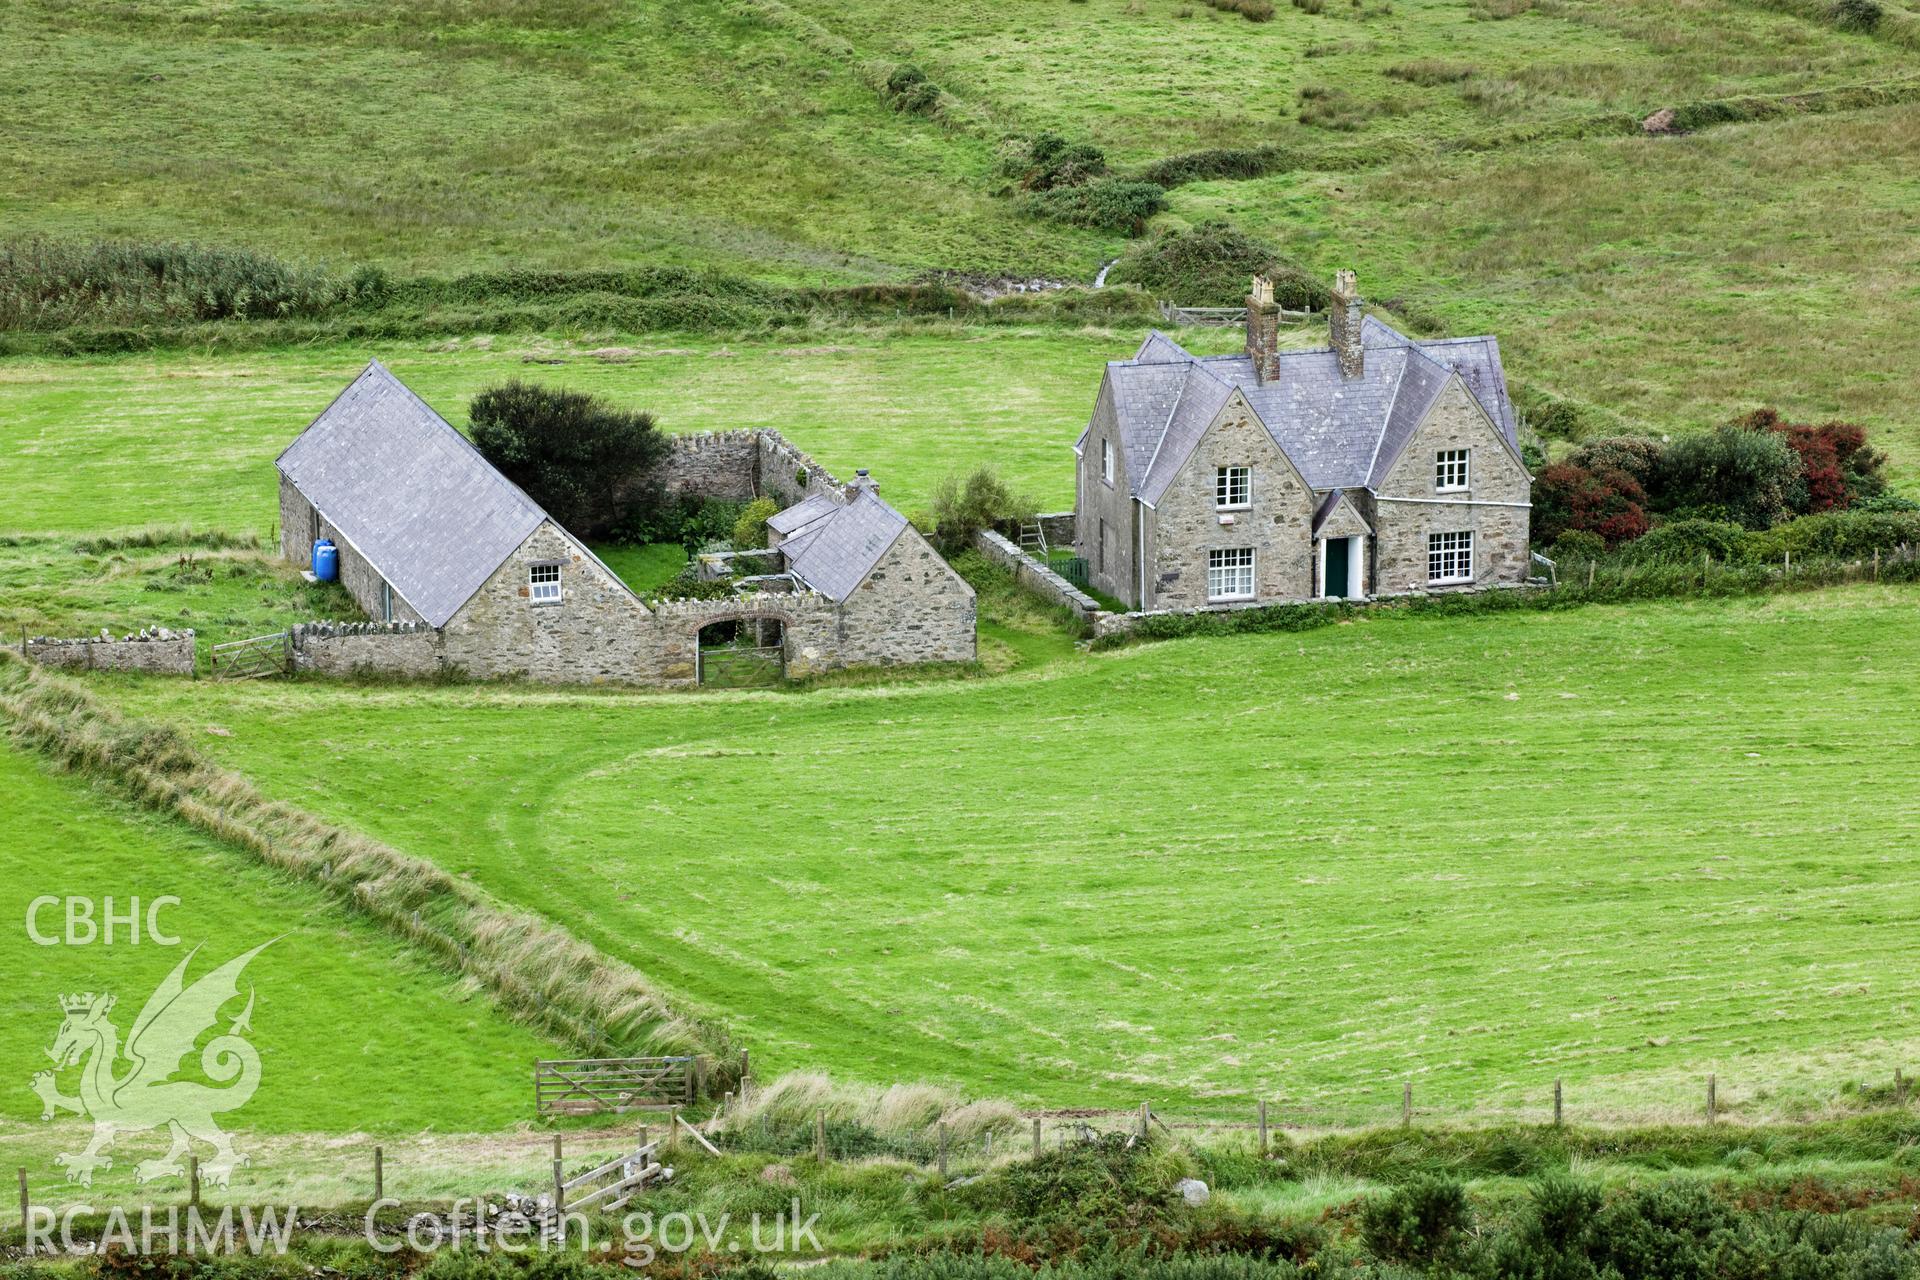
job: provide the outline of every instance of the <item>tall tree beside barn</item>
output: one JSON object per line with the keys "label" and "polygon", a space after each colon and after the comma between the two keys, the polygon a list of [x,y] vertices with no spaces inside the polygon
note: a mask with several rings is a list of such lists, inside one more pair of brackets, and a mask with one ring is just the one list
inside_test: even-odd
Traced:
{"label": "tall tree beside barn", "polygon": [[661,497],[653,476],[671,447],[649,412],[617,408],[588,393],[532,385],[515,380],[476,394],[469,407],[469,435],[484,457],[579,538],[600,538],[651,514]]}

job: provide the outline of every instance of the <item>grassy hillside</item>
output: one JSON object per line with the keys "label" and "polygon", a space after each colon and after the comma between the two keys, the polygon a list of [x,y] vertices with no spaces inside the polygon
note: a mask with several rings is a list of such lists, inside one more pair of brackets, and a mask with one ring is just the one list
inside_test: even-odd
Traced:
{"label": "grassy hillside", "polygon": [[[9,981],[0,1008],[0,1134],[35,1148],[43,1142],[85,1143],[78,1121],[64,1113],[56,1135],[39,1136],[40,1100],[25,1087],[32,1075],[50,1065],[44,1053],[61,1025],[60,996],[79,991],[110,991],[119,999],[113,1018],[125,1036],[146,999],[192,947],[201,947],[190,980],[268,940],[275,940],[247,969],[244,985],[257,993],[250,1039],[263,1060],[261,1084],[250,1104],[230,1116],[231,1128],[252,1132],[417,1130],[426,1126],[472,1129],[503,1127],[528,1115],[530,1062],[557,1052],[451,977],[309,890],[259,868],[235,853],[70,778],[52,774],[34,757],[0,744],[0,906],[10,923],[0,942]],[[113,945],[39,946],[25,932],[28,903],[39,895],[113,897],[123,913],[130,898],[178,897],[159,919],[182,942],[177,948],[119,938]],[[127,1139],[109,1177],[129,1186],[133,1160],[159,1154],[166,1142],[149,1135]],[[40,914],[41,933],[61,934],[61,907]],[[200,738],[221,727],[208,716],[195,721]]]}
{"label": "grassy hillside", "polygon": [[935,1078],[1061,1105],[1286,1096],[1380,1119],[1411,1077],[1423,1103],[1445,1110],[1541,1106],[1555,1077],[1581,1107],[1682,1113],[1714,1070],[1729,1105],[1765,1111],[1889,1072],[1915,1045],[1898,1029],[1916,988],[1884,959],[1905,945],[1915,771],[1910,591],[1858,589],[1757,601],[1442,620],[1379,619],[1307,634],[1167,644],[1078,659],[992,682],[792,695],[673,696],[475,689],[193,688],[164,681],[115,685],[134,710],[231,728],[207,747],[279,795],[385,838],[543,913],[731,1018],[764,1071],[804,1063],[870,1079]]}

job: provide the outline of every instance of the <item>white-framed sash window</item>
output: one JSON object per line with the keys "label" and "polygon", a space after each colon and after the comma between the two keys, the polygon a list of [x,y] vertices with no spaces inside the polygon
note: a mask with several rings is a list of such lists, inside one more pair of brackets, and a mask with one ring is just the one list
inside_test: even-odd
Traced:
{"label": "white-framed sash window", "polygon": [[1473,533],[1469,531],[1452,531],[1429,534],[1428,539],[1429,571],[1428,582],[1437,584],[1473,581],[1474,576],[1473,555]]}
{"label": "white-framed sash window", "polygon": [[1255,595],[1255,553],[1253,548],[1228,548],[1208,551],[1207,581],[1209,601],[1218,602],[1253,599]]}
{"label": "white-framed sash window", "polygon": [[1470,455],[1468,449],[1437,450],[1436,457],[1435,488],[1439,492],[1459,491],[1470,487]]}
{"label": "white-framed sash window", "polygon": [[543,563],[530,566],[530,598],[533,605],[559,604],[562,598],[561,565],[557,563]]}

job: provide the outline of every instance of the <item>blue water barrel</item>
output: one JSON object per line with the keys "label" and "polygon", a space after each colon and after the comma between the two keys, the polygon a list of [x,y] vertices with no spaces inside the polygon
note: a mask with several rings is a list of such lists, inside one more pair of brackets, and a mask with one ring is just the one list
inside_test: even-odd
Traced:
{"label": "blue water barrel", "polygon": [[317,580],[323,582],[335,582],[338,577],[338,549],[331,540],[322,538],[314,543],[312,554],[312,572]]}

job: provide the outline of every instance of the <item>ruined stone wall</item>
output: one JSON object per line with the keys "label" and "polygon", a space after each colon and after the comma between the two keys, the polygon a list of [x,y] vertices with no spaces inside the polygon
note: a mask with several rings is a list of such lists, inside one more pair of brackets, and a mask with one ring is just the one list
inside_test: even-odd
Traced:
{"label": "ruined stone wall", "polygon": [[[1312,594],[1313,561],[1312,518],[1315,501],[1312,493],[1241,396],[1235,392],[1156,504],[1153,534],[1154,553],[1148,607],[1158,609],[1201,607],[1213,602],[1208,599],[1208,557],[1213,549],[1253,548],[1256,599],[1264,601],[1304,599]],[[1242,466],[1250,468],[1249,508],[1222,511],[1216,504],[1217,468]]]}
{"label": "ruined stone wall", "polygon": [[756,429],[675,436],[659,475],[667,493],[742,502],[765,496],[787,507],[812,494],[839,488],[838,479],[773,429]]}
{"label": "ruined stone wall", "polygon": [[767,592],[735,600],[701,600],[659,601],[654,607],[658,641],[656,668],[645,678],[647,683],[688,686],[697,682],[698,635],[701,629],[716,622],[771,618],[782,623],[785,664],[788,676],[799,677],[836,669],[847,664],[840,654],[839,611],[831,600],[816,593],[803,591],[790,593]]}
{"label": "ruined stone wall", "polygon": [[[1370,517],[1375,530],[1373,590],[1382,593],[1453,590],[1493,584],[1525,582],[1529,571],[1530,479],[1478,405],[1457,380],[1445,392],[1377,489]],[[1472,582],[1443,584],[1428,582],[1428,534],[1471,530],[1474,534]],[[1469,489],[1441,492],[1436,487],[1436,452],[1462,448],[1469,450]]]}
{"label": "ruined stone wall", "polygon": [[837,665],[901,665],[934,662],[972,662],[976,656],[976,599],[974,591],[910,525],[901,533],[860,586],[841,604]]}
{"label": "ruined stone wall", "polygon": [[374,673],[416,677],[432,676],[442,670],[444,642],[440,633],[422,623],[340,622],[316,622],[292,626],[290,633],[294,670],[332,676]]}
{"label": "ruined stone wall", "polygon": [[[658,669],[659,636],[648,609],[619,581],[550,520],[546,520],[512,553],[444,628],[444,661],[476,678],[518,675],[550,682],[582,684],[645,681]],[[556,562],[561,566],[561,600],[556,604],[535,604],[531,598],[530,575],[534,564]]]}
{"label": "ruined stone wall", "polygon": [[75,638],[33,637],[25,641],[25,655],[30,661],[59,668],[193,676],[195,669],[195,632],[157,627],[117,637],[106,631],[95,637]]}

